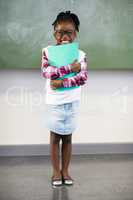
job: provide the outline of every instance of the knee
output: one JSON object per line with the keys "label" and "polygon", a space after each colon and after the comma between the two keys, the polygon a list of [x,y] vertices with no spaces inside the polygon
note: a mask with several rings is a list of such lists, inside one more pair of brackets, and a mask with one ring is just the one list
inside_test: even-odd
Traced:
{"label": "knee", "polygon": [[62,143],[65,144],[70,144],[71,142],[71,135],[63,135],[62,138]]}

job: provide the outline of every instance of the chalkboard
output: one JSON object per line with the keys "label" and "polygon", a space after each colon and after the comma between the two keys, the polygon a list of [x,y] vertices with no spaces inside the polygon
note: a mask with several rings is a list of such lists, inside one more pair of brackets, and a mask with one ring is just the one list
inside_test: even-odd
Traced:
{"label": "chalkboard", "polygon": [[78,15],[81,23],[80,32],[77,39],[80,44],[80,48],[86,52],[89,64],[89,69],[133,69],[133,0],[86,0],[82,1],[78,0],[58,0],[58,4],[56,0],[46,1],[48,0],[0,0],[0,68],[40,68],[41,62],[41,52],[42,48],[55,43],[52,31],[53,31],[52,23],[59,12],[63,11],[70,10]]}

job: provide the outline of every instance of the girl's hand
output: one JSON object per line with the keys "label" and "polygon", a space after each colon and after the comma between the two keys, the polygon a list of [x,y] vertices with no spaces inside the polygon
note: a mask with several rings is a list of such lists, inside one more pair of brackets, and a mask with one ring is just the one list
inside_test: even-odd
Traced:
{"label": "girl's hand", "polygon": [[72,72],[79,72],[81,69],[81,64],[77,62],[77,59],[75,60],[74,61],[72,64],[70,64]]}
{"label": "girl's hand", "polygon": [[51,80],[50,83],[50,85],[52,89],[56,89],[62,87],[63,87],[63,80]]}

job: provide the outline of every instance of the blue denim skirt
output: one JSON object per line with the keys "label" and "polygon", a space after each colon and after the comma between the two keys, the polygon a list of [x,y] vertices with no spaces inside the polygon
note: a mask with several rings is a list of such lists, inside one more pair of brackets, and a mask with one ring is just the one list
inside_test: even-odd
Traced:
{"label": "blue denim skirt", "polygon": [[46,126],[49,130],[61,135],[65,135],[72,134],[75,130],[77,128],[78,122],[78,118],[80,102],[81,101],[77,100],[72,102],[58,105],[54,105],[48,104],[46,106],[46,115],[45,122]]}

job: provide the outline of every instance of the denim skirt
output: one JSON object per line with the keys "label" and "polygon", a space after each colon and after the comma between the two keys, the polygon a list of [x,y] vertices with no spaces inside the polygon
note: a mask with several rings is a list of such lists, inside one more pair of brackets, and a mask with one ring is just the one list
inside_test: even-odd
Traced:
{"label": "denim skirt", "polygon": [[47,128],[51,131],[55,132],[56,134],[65,135],[72,134],[75,130],[77,128],[78,122],[78,118],[80,102],[81,101],[77,100],[72,102],[58,105],[54,105],[48,104],[46,105],[45,122],[46,128]]}

